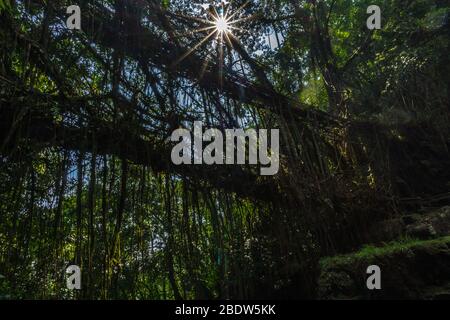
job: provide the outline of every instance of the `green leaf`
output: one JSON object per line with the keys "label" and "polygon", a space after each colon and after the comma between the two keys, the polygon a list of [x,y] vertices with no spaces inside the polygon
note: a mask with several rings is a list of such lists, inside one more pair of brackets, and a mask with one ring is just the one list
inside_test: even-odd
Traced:
{"label": "green leaf", "polygon": [[162,0],[162,6],[164,9],[168,9],[168,8],[170,4],[170,0]]}

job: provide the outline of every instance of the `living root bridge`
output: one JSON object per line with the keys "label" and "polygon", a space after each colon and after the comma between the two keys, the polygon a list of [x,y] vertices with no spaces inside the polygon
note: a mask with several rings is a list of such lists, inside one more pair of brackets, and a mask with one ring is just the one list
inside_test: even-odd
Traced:
{"label": "living root bridge", "polygon": [[[134,163],[151,167],[155,173],[164,172],[191,177],[196,184],[202,181],[211,186],[236,193],[242,196],[260,200],[277,202],[281,201],[281,196],[277,192],[272,178],[268,177],[262,178],[256,173],[249,172],[238,166],[178,166],[173,164],[170,157],[171,151],[171,146],[157,141],[150,141],[141,137],[138,132],[133,131],[125,124],[114,124],[98,121],[85,127],[69,126],[56,122],[52,114],[44,111],[40,106],[25,105],[18,106],[14,103],[2,99],[0,106],[0,136],[3,142],[1,153],[4,155],[11,154],[12,159],[16,145],[28,141],[37,143],[41,148],[54,147],[61,147],[68,150],[94,152],[99,155],[115,155],[122,159],[126,159]],[[49,103],[49,96],[46,101]]]}

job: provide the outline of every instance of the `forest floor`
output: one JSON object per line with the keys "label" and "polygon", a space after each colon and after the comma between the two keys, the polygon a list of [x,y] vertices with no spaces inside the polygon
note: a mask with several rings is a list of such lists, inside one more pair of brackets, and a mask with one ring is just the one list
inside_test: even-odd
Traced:
{"label": "forest floor", "polygon": [[[325,299],[450,299],[450,207],[444,207],[437,210],[433,210],[425,214],[417,214],[404,216],[397,224],[400,232],[396,240],[374,244],[366,245],[358,251],[348,254],[322,258],[321,263],[321,274],[319,280],[319,298]],[[366,271],[370,265],[378,265],[381,270],[381,290],[367,290],[366,281],[369,276]]]}

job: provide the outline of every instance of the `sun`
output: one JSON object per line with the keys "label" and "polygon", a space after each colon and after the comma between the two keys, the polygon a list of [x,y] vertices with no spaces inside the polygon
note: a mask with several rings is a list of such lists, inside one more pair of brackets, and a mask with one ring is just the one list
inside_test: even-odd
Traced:
{"label": "sun", "polygon": [[179,37],[183,37],[192,35],[196,33],[206,33],[205,37],[196,45],[192,48],[176,62],[179,62],[185,58],[209,40],[217,41],[223,44],[226,42],[231,46],[232,46],[230,39],[232,38],[236,40],[234,33],[237,32],[244,32],[244,30],[236,26],[238,24],[255,19],[256,15],[244,18],[240,17],[243,10],[251,1],[249,0],[235,10],[232,9],[233,1],[220,1],[219,7],[209,4],[200,5],[203,9],[199,12],[205,17],[193,16],[189,16],[182,13],[175,13],[174,16],[185,21],[192,21],[198,26],[186,32],[177,35]]}
{"label": "sun", "polygon": [[214,22],[215,24],[215,28],[218,33],[227,33],[231,31],[230,29],[230,25],[228,21],[225,17],[221,16],[217,18],[216,18]]}
{"label": "sun", "polygon": [[[205,34],[203,38],[196,44],[192,46],[171,65],[176,66],[198,49],[208,43],[212,44],[206,47],[207,55],[212,54],[217,54],[219,69],[219,76],[220,82],[222,82],[223,72],[223,67],[225,58],[230,56],[225,52],[231,53],[236,45],[242,46],[238,38],[238,34],[246,34],[245,30],[238,27],[238,25],[254,20],[258,18],[258,14],[254,14],[249,16],[245,16],[244,9],[252,2],[249,0],[240,6],[235,8],[232,1],[221,1],[218,6],[207,4],[201,5],[202,9],[198,12],[200,16],[190,16],[183,13],[173,13],[181,21],[186,21],[194,23],[194,27],[186,32],[177,34],[177,37],[188,37],[198,33]],[[201,78],[211,59],[204,59],[200,74]]]}

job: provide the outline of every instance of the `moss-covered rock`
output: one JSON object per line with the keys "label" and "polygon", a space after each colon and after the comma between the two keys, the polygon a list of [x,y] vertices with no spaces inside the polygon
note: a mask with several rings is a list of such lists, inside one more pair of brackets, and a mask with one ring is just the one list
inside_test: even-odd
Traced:
{"label": "moss-covered rock", "polygon": [[[450,297],[450,236],[425,241],[423,240],[405,239],[387,244],[379,247],[367,246],[358,252],[352,254],[325,258],[321,260],[321,275],[319,279],[319,298],[324,299],[442,299]],[[369,275],[365,272],[370,265],[378,265],[381,269],[381,290],[369,290],[366,285],[366,281]]]}

